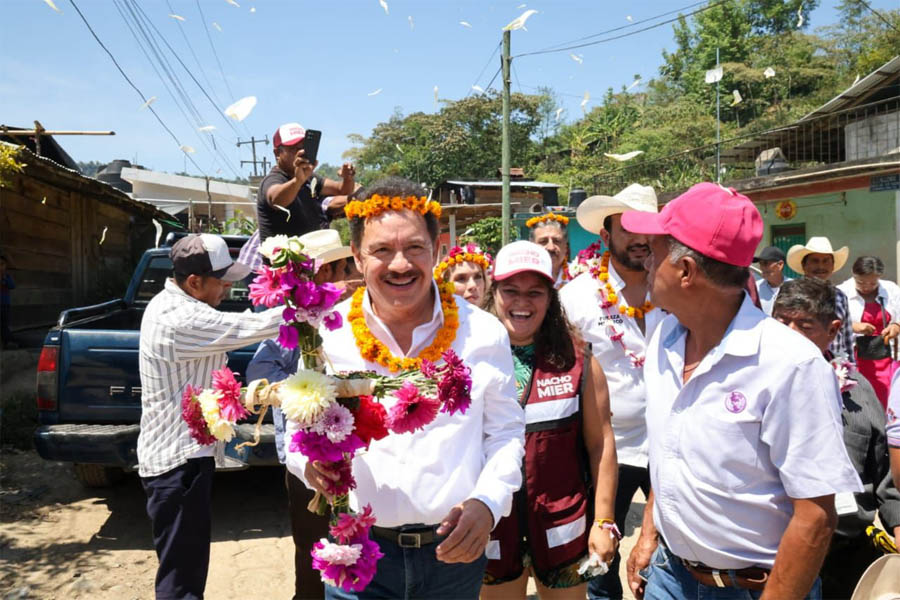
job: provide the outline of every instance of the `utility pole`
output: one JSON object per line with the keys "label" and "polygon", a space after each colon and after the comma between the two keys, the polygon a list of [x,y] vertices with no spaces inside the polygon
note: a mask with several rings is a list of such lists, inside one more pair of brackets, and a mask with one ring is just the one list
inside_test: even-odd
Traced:
{"label": "utility pole", "polygon": [[[716,175],[717,183],[721,183],[720,143],[720,77],[716,82],[716,107],[717,111],[716,128]],[[720,66],[719,48],[717,48],[716,55],[717,59],[716,66],[717,70]]]}
{"label": "utility pole", "polygon": [[254,177],[258,176],[257,164],[262,164],[264,175],[268,167],[267,157],[265,155],[261,161],[257,160],[257,156],[255,147],[257,143],[262,143],[269,144],[268,135],[262,139],[258,139],[252,136],[250,141],[242,141],[238,140],[237,145],[239,147],[243,145],[251,144],[253,160],[249,161],[241,160],[240,163],[242,168],[245,164],[253,164],[253,173]]}
{"label": "utility pole", "polygon": [[503,33],[501,64],[502,76],[502,161],[501,165],[502,185],[502,242],[504,246],[510,242],[510,165],[511,161],[510,146],[510,45],[511,31],[506,29]]}

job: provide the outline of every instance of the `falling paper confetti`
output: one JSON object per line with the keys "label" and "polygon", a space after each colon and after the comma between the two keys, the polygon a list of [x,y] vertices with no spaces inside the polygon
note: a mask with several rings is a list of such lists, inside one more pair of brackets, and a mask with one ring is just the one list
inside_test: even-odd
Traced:
{"label": "falling paper confetti", "polygon": [[175,14],[169,14],[170,17],[179,21],[184,22],[185,20],[185,18],[179,15]]}
{"label": "falling paper confetti", "polygon": [[223,30],[221,26],[216,22],[212,22],[213,27],[217,29],[220,32],[224,31]]}
{"label": "falling paper confetti", "polygon": [[163,232],[163,228],[161,224],[155,219],[152,220],[156,231],[155,242],[155,247],[159,247],[160,238]]}
{"label": "falling paper confetti", "polygon": [[627,15],[629,16],[626,16],[626,20],[629,22],[633,22],[633,17],[631,15]]}
{"label": "falling paper confetti", "polygon": [[50,8],[59,13],[61,13],[61,11],[55,4],[53,0],[44,0],[44,1]]}
{"label": "falling paper confetti", "polygon": [[47,198],[45,197],[47,196],[44,196],[41,203],[44,205],[46,205]]}
{"label": "falling paper confetti", "polygon": [[731,104],[731,106],[735,106],[740,103],[742,102],[742,97],[739,91],[740,90],[735,89],[734,91],[733,89],[733,98],[734,98]]}
{"label": "falling paper confetti", "polygon": [[722,78],[723,74],[723,70],[722,66],[717,66],[716,68],[705,71],[705,83],[710,84],[719,82]]}
{"label": "falling paper confetti", "polygon": [[521,9],[526,8],[527,4],[521,4],[516,7],[517,9]]}
{"label": "falling paper confetti", "polygon": [[859,81],[860,80],[860,76],[861,75],[857,74],[855,79],[853,83],[852,82],[851,87],[855,86]]}
{"label": "falling paper confetti", "polygon": [[248,116],[255,106],[257,102],[257,98],[254,96],[248,96],[237,101],[225,109],[224,114],[233,119],[239,121],[243,121]]}
{"label": "falling paper confetti", "polygon": [[291,217],[291,211],[284,207],[273,203],[272,206],[277,209],[285,213],[286,213],[286,222],[289,222]]}
{"label": "falling paper confetti", "polygon": [[141,110],[148,107],[152,104],[157,100],[157,96],[152,96],[144,103],[140,106],[139,110]]}
{"label": "falling paper confetti", "polygon": [[236,7],[240,7],[240,5],[234,0],[225,0],[227,3]]}
{"label": "falling paper confetti", "polygon": [[556,110],[555,117],[555,121],[557,121],[558,122],[563,111],[563,108],[559,108]]}
{"label": "falling paper confetti", "polygon": [[620,162],[624,162],[632,159],[644,153],[640,150],[636,150],[623,154],[608,153],[604,153],[604,156]]}
{"label": "falling paper confetti", "polygon": [[180,148],[183,152],[187,154],[191,154],[195,153],[195,149],[193,147],[185,145],[180,146]]}
{"label": "falling paper confetti", "polygon": [[797,12],[798,18],[797,24],[797,28],[801,28],[803,26],[804,22],[804,18],[802,12],[802,3],[798,8]]}
{"label": "falling paper confetti", "polygon": [[438,97],[439,89],[437,85],[435,85],[433,89],[434,99],[435,104],[437,104],[439,100],[439,95]]}
{"label": "falling paper confetti", "polygon": [[379,88],[367,94],[369,96],[375,96],[381,93],[382,92],[382,88]]}
{"label": "falling paper confetti", "polygon": [[384,0],[379,0],[379,3],[385,12],[386,15],[389,15],[389,8],[387,2]]}
{"label": "falling paper confetti", "polygon": [[764,71],[764,75],[766,79],[772,78],[776,75],[776,71],[771,67],[767,67]]}
{"label": "falling paper confetti", "polygon": [[249,11],[250,13],[254,13],[256,12],[256,8],[255,7],[251,7]]}
{"label": "falling paper confetti", "polygon": [[483,93],[485,91],[481,87],[477,85],[473,85],[471,89],[479,93]]}
{"label": "falling paper confetti", "polygon": [[101,237],[98,245],[102,245],[104,243],[106,235],[108,230],[108,226],[105,226],[102,232]]}
{"label": "falling paper confetti", "polygon": [[626,91],[628,91],[639,85],[642,81],[641,78],[637,78],[626,89]]}
{"label": "falling paper confetti", "polygon": [[583,99],[580,104],[580,105],[584,113],[585,111],[586,113],[586,107],[590,99],[590,95],[589,91],[585,91]]}
{"label": "falling paper confetti", "polygon": [[573,53],[569,55],[573,60],[580,64],[583,64],[583,55],[577,55]]}
{"label": "falling paper confetti", "polygon": [[198,128],[197,131],[202,132],[207,132],[212,131],[216,129],[216,127],[211,125],[207,125]]}
{"label": "falling paper confetti", "polygon": [[413,17],[412,16],[408,16],[408,20],[409,24],[411,30],[414,30],[415,26]]}
{"label": "falling paper confetti", "polygon": [[466,21],[460,21],[459,24],[464,27],[468,28],[472,28],[472,25]]}
{"label": "falling paper confetti", "polygon": [[402,155],[403,153],[403,151],[399,144],[395,143],[395,147]]}
{"label": "falling paper confetti", "polygon": [[527,31],[525,25],[527,20],[534,14],[539,11],[532,9],[526,11],[503,28],[504,31],[511,31],[521,29]]}

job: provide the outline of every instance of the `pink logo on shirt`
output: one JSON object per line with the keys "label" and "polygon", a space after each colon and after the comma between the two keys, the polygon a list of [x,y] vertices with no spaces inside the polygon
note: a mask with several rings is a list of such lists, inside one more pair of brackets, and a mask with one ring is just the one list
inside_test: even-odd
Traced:
{"label": "pink logo on shirt", "polygon": [[726,409],[733,413],[741,413],[746,407],[747,401],[745,396],[741,392],[735,391],[727,395],[725,402]]}

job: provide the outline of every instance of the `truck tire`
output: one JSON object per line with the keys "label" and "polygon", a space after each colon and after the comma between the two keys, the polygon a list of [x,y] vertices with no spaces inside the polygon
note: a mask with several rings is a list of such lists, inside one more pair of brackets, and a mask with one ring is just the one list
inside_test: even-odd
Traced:
{"label": "truck tire", "polygon": [[109,467],[100,464],[84,463],[74,463],[74,472],[76,477],[82,485],[92,488],[106,487],[114,485],[124,477],[124,472],[121,468]]}

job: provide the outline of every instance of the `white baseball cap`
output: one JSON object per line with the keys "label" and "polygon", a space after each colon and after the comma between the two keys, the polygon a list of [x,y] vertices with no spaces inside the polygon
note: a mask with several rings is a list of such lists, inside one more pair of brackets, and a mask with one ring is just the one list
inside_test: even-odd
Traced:
{"label": "white baseball cap", "polygon": [[501,281],[519,273],[531,271],[546,277],[550,282],[554,281],[552,274],[552,261],[548,252],[542,247],[534,243],[522,240],[511,243],[501,249],[497,254],[494,266],[493,277],[494,281]]}

